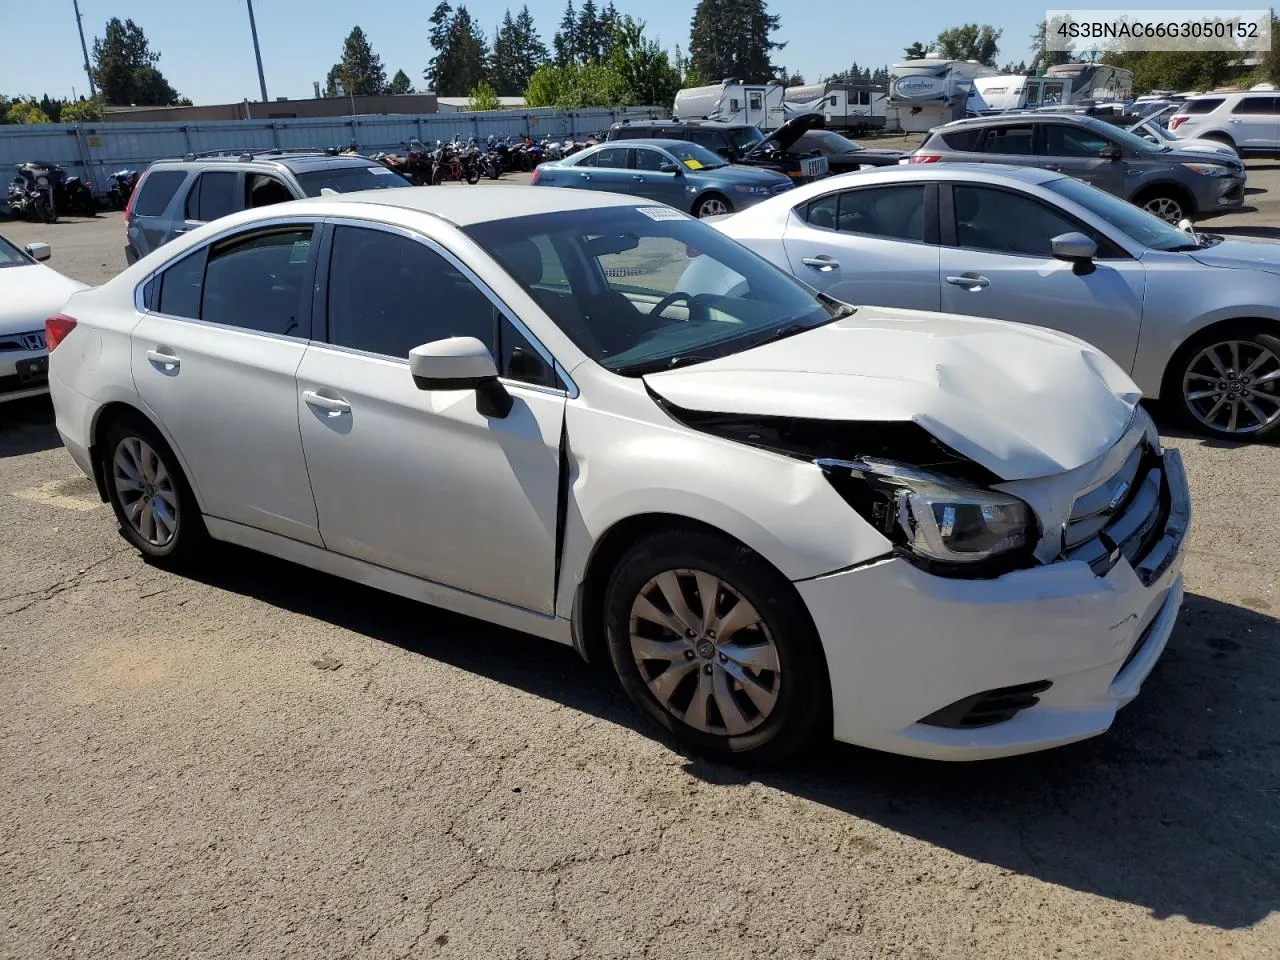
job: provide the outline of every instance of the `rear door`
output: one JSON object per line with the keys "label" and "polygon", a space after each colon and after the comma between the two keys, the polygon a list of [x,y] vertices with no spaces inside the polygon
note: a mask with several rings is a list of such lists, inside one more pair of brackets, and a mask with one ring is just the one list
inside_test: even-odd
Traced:
{"label": "rear door", "polygon": [[794,210],[787,222],[783,240],[790,272],[809,284],[845,302],[937,311],[940,303],[936,184],[917,183],[859,188],[826,194]]}
{"label": "rear door", "polygon": [[[1049,123],[1043,125],[1039,150],[1043,158],[1042,166],[1046,169],[1063,173],[1118,196],[1124,196],[1127,165],[1123,158],[1124,150],[1112,140],[1089,128],[1065,123]],[[1100,153],[1110,147],[1120,154],[1110,158],[1101,157]]]}
{"label": "rear door", "polygon": [[1227,120],[1227,127],[1236,143],[1241,150],[1268,151],[1276,149],[1280,119],[1277,115],[1277,96],[1251,94],[1241,98],[1232,108]]}
{"label": "rear door", "polygon": [[630,193],[633,183],[631,179],[630,160],[631,148],[627,145],[605,147],[585,158],[583,162],[574,167],[573,175],[567,178],[566,186]]}

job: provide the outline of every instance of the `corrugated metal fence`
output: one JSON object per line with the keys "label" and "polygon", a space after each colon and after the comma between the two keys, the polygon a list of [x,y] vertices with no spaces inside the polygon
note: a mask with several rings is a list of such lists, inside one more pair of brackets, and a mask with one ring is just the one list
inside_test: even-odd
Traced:
{"label": "corrugated metal fence", "polygon": [[223,121],[67,124],[0,126],[0,204],[10,176],[3,174],[19,163],[34,160],[48,161],[66,168],[70,174],[90,178],[97,192],[104,191],[109,174],[121,168],[141,169],[153,160],[215,150],[334,147],[354,143],[361,154],[395,150],[414,137],[425,142],[473,137],[483,140],[489,136],[580,137],[607,130],[611,124],[624,118],[653,118],[667,114],[656,106],[565,111],[546,109],[465,113]]}

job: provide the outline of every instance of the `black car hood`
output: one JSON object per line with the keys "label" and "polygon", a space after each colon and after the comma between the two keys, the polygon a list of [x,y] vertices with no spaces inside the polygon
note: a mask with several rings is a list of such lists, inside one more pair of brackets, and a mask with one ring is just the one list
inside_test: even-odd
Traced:
{"label": "black car hood", "polygon": [[782,151],[789,151],[802,134],[810,130],[823,128],[825,124],[823,115],[814,113],[799,115],[787,121],[770,133],[765,135],[765,139],[745,155],[749,157],[761,154],[768,143],[775,143]]}
{"label": "black car hood", "polygon": [[826,155],[830,163],[846,163],[876,165],[880,166],[897,164],[907,154],[901,151],[882,149],[864,149],[853,151],[845,151]]}

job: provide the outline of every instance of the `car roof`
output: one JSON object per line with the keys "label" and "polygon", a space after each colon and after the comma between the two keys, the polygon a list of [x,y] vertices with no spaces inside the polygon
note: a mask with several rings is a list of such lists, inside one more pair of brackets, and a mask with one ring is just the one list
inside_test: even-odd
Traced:
{"label": "car roof", "polygon": [[260,164],[281,166],[293,171],[304,171],[324,168],[369,166],[377,163],[366,157],[299,150],[295,153],[274,150],[256,153],[247,150],[242,152],[230,151],[214,155],[193,155],[165,158],[155,161],[154,165],[186,167],[206,165],[214,166]]}
{"label": "car roof", "polygon": [[[634,139],[643,141],[645,145],[668,149],[689,149],[691,145],[689,141],[677,139],[638,137]],[[629,138],[620,136],[618,139],[601,144],[599,148],[604,148],[615,144],[628,142]]]}
{"label": "car roof", "polygon": [[754,125],[724,121],[700,119],[690,119],[688,120],[660,120],[633,122],[629,121],[620,121],[614,124],[612,128],[620,130],[632,127],[640,127],[649,126],[657,128],[668,127],[703,126],[712,127],[718,129],[746,129]]}
{"label": "car roof", "polygon": [[1040,168],[988,163],[940,163],[936,164],[899,164],[842,174],[822,179],[800,189],[807,189],[821,185],[828,187],[839,185],[846,186],[905,178],[935,181],[954,179],[993,183],[1012,180],[1030,184],[1039,185],[1065,178],[1065,174]]}
{"label": "car roof", "polygon": [[302,214],[306,207],[331,203],[373,204],[434,215],[461,227],[498,220],[561,212],[568,209],[628,206],[653,206],[652,201],[602,192],[548,188],[525,188],[495,185],[475,185],[462,188],[435,187],[427,188],[361,191],[299,201],[259,209],[280,211],[287,207]]}

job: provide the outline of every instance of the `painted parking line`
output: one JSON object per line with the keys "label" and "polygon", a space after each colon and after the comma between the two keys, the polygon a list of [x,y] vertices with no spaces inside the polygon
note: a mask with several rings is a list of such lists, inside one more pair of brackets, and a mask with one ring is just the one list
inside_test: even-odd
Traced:
{"label": "painted parking line", "polygon": [[45,482],[34,487],[11,492],[10,495],[18,499],[69,510],[87,512],[105,506],[97,497],[91,481],[83,477],[76,477]]}

